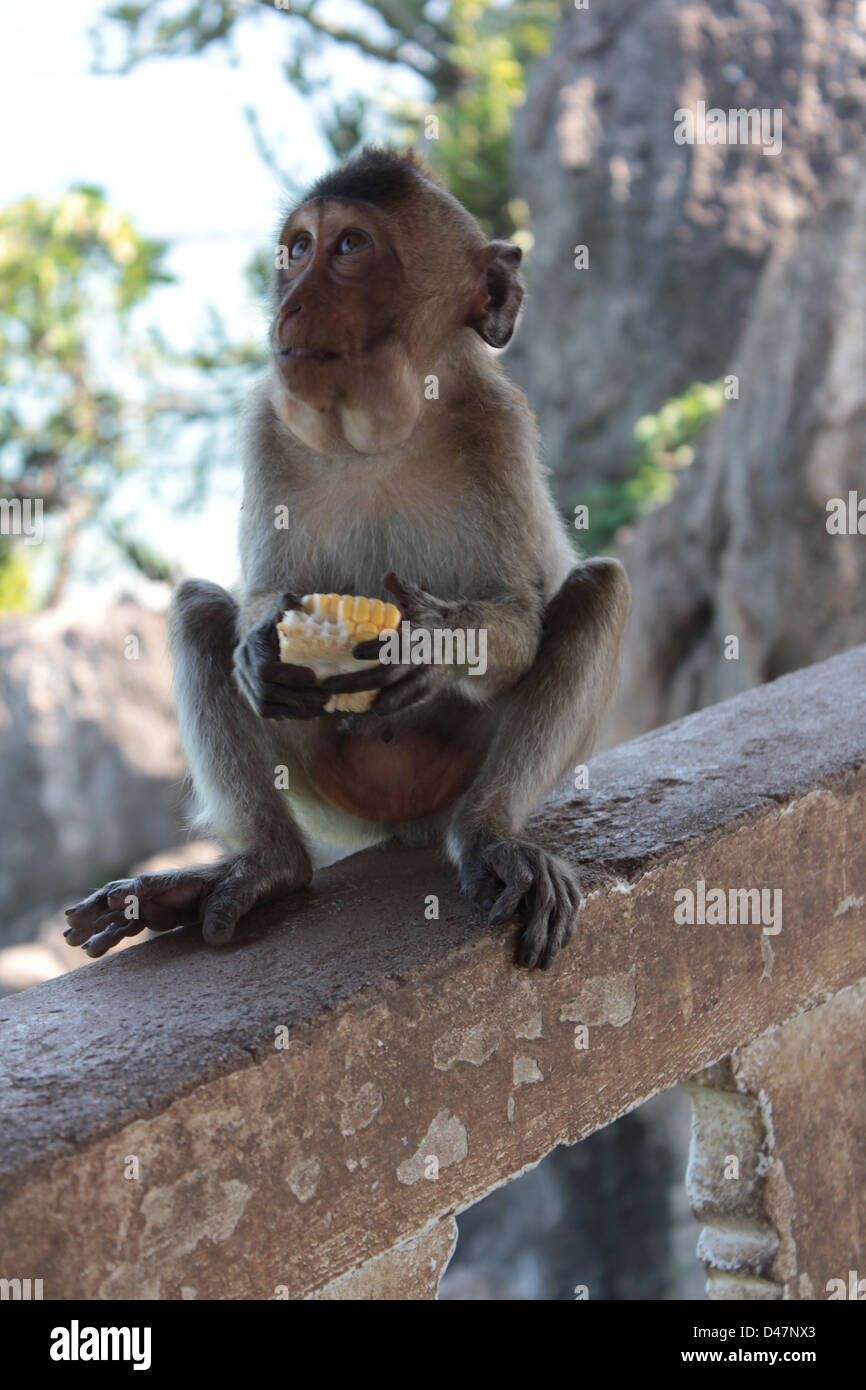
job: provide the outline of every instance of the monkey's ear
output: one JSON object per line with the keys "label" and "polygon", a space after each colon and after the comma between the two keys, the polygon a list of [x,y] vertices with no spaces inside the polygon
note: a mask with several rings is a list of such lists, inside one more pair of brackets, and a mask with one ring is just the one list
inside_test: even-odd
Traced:
{"label": "monkey's ear", "polygon": [[504,347],[512,336],[523,297],[523,286],[518,270],[522,257],[522,251],[517,245],[503,241],[493,241],[485,247],[480,259],[480,278],[467,322],[488,344],[496,348]]}

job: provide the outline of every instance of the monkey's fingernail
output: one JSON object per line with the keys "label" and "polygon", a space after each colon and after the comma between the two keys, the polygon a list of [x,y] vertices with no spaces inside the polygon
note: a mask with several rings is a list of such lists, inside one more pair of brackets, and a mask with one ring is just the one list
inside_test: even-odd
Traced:
{"label": "monkey's fingernail", "polygon": [[227,944],[232,938],[234,931],[234,924],[230,922],[224,923],[208,923],[203,927],[202,934],[205,941],[209,944],[215,946],[221,946]]}

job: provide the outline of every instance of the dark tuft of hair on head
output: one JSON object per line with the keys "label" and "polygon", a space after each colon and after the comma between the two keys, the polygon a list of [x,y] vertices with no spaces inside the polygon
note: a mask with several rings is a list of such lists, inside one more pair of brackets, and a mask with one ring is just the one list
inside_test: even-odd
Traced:
{"label": "dark tuft of hair on head", "polygon": [[366,146],[341,167],[320,177],[309,189],[297,206],[320,197],[369,202],[387,211],[403,202],[422,180],[441,188],[433,175],[412,151],[402,152],[389,147]]}

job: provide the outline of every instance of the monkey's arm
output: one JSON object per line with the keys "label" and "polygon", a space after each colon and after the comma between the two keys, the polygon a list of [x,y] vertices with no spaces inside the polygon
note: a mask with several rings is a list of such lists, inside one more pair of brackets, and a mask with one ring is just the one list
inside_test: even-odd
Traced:
{"label": "monkey's arm", "polygon": [[[540,595],[531,589],[522,594],[504,591],[500,599],[444,601],[414,586],[404,584],[390,571],[383,580],[385,588],[393,594],[413,633],[418,630],[451,634],[445,661],[407,666],[388,664],[380,668],[332,677],[321,684],[328,694],[380,689],[374,711],[379,716],[413,705],[452,685],[479,703],[492,701],[499,693],[512,687],[534,662],[541,634],[542,604]],[[374,639],[353,649],[358,660],[373,660],[387,650],[387,639]]]}
{"label": "monkey's arm", "polygon": [[203,581],[185,580],[173,594],[169,625],[180,729],[196,791],[200,825],[225,844],[227,855],[214,863],[111,882],[68,911],[67,941],[84,947],[91,956],[100,956],[123,937],[137,934],[146,927],[158,932],[200,922],[206,940],[215,946],[230,940],[237,922],[255,906],[304,888],[312,876],[312,863],[302,833],[293,818],[285,793],[278,788],[273,772],[291,756],[290,747],[276,726],[254,713],[233,674],[240,628],[237,604],[227,592]]}

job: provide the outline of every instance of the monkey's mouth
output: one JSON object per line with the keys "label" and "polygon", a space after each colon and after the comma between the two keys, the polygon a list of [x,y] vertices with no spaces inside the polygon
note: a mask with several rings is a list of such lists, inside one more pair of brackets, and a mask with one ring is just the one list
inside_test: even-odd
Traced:
{"label": "monkey's mouth", "polygon": [[319,350],[306,347],[294,346],[289,346],[278,349],[277,356],[283,360],[296,361],[304,360],[323,361],[335,360],[339,357],[337,353],[325,350]]}

